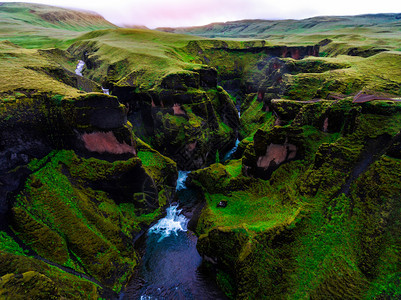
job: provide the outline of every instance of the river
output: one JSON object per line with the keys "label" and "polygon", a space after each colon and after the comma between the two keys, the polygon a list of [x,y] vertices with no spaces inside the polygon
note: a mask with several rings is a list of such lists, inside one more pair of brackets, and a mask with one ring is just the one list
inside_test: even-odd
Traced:
{"label": "river", "polygon": [[147,233],[145,254],[144,255],[139,273],[131,282],[128,286],[124,294],[121,294],[120,299],[160,300],[169,299],[227,299],[224,294],[220,291],[215,282],[203,269],[201,265],[202,259],[196,249],[197,237],[193,232],[188,229],[188,222],[191,220],[183,214],[183,209],[192,207],[196,201],[196,193],[184,185],[189,172],[180,171],[177,183],[177,193],[179,201],[171,205],[167,210],[167,215],[150,228]]}
{"label": "river", "polygon": [[[188,188],[184,185],[190,171],[179,171],[176,187],[178,202],[172,204],[167,208],[165,217],[161,219],[147,231],[142,260],[140,269],[127,286],[124,292],[120,293],[119,299],[157,300],[178,299],[209,299],[218,300],[227,298],[211,277],[202,266],[202,258],[196,249],[197,237],[188,227],[201,208],[197,193],[193,190]],[[85,63],[80,60],[74,72],[81,77]],[[235,147],[224,156],[224,161],[229,160],[239,144],[238,138]],[[103,93],[109,94],[109,90],[102,88]]]}

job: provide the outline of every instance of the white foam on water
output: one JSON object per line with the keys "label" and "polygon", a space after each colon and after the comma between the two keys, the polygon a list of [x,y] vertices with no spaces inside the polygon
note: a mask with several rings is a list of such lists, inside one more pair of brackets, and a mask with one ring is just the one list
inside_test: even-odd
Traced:
{"label": "white foam on water", "polygon": [[184,189],[186,189],[185,182],[187,178],[190,171],[178,171],[178,177],[176,186],[176,190],[178,191]]}
{"label": "white foam on water", "polygon": [[85,65],[84,61],[80,60],[79,60],[75,71],[76,75],[83,76],[82,73],[83,68]]}
{"label": "white foam on water", "polygon": [[182,210],[178,209],[178,205],[171,205],[167,210],[167,216],[159,220],[156,224],[149,229],[148,234],[159,234],[161,235],[157,242],[159,242],[172,234],[178,235],[179,231],[187,232],[187,224],[189,220],[183,215],[180,214]]}

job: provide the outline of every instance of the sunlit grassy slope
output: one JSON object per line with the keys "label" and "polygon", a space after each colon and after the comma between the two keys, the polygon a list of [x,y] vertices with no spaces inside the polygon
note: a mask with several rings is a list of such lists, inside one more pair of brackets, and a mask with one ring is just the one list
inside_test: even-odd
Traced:
{"label": "sunlit grassy slope", "polygon": [[0,40],[8,40],[14,43],[27,48],[44,48],[57,46],[63,48],[69,45],[72,39],[86,32],[94,30],[109,28],[115,28],[116,26],[108,22],[101,16],[91,12],[84,12],[44,5],[21,3],[0,3]]}
{"label": "sunlit grassy slope", "polygon": [[21,48],[13,44],[4,41],[0,43],[0,63],[1,69],[0,80],[2,99],[8,101],[13,100],[18,92],[28,91],[35,92],[50,92],[54,94],[76,96],[80,92],[67,83],[60,67],[60,63],[66,66],[72,71],[74,67],[73,62],[69,62],[63,55],[34,49],[27,49]]}

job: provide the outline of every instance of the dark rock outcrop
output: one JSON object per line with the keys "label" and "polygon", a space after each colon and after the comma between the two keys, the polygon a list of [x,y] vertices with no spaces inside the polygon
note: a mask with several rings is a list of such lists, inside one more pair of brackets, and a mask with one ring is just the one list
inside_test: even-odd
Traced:
{"label": "dark rock outcrop", "polygon": [[267,179],[269,179],[274,171],[281,165],[289,161],[302,158],[304,154],[302,128],[296,128],[289,127],[287,128],[275,126],[272,131],[266,132],[259,129],[255,134],[253,147],[247,149],[244,153],[243,164],[244,175]]}

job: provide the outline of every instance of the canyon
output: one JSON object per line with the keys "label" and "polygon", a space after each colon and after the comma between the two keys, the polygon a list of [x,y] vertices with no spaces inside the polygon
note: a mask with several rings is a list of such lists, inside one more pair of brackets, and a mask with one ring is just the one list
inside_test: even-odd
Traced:
{"label": "canyon", "polygon": [[[397,39],[381,43],[374,39],[378,26],[399,26],[397,15],[377,16],[383,21],[370,25],[365,16],[336,20],[347,28],[361,23],[373,33],[369,38],[337,36],[335,29],[318,32],[327,20],[314,19],[301,21],[305,30],[315,29],[314,34],[296,33],[280,38],[277,33],[253,36],[254,31],[242,32],[237,39],[209,38],[202,28],[180,29],[178,34],[169,29],[154,30],[118,28],[98,16],[47,6],[5,2],[0,7],[1,17],[15,20],[0,36],[1,93],[0,110],[0,298],[13,299],[27,295],[36,299],[151,299],[190,298],[239,299],[307,298],[320,299],[373,299],[396,298],[400,296],[401,187],[401,55]],[[37,34],[25,35],[27,17]],[[236,31],[242,23],[234,23],[226,32]],[[266,23],[255,21],[250,28],[258,28]],[[217,23],[209,33],[215,35],[220,28]],[[293,26],[299,25],[278,22],[275,26]]]}

